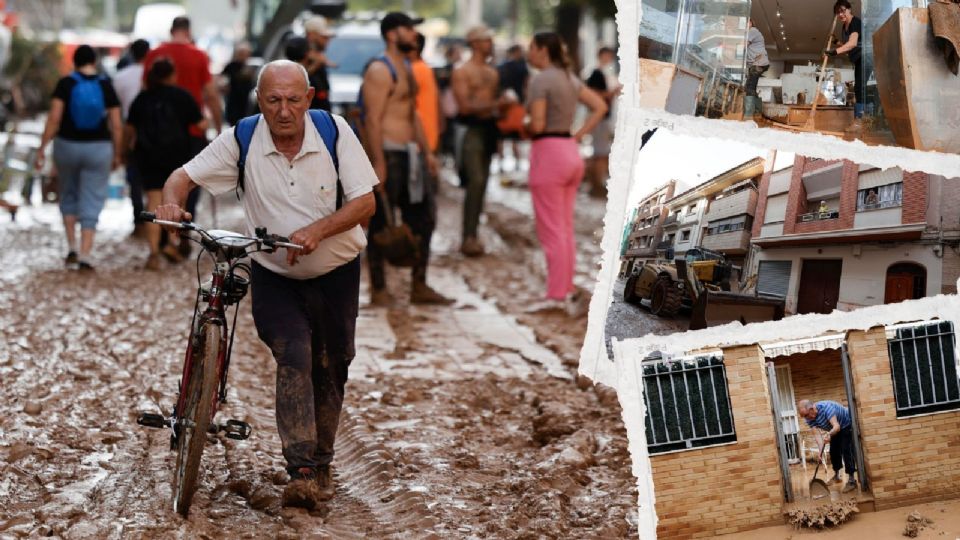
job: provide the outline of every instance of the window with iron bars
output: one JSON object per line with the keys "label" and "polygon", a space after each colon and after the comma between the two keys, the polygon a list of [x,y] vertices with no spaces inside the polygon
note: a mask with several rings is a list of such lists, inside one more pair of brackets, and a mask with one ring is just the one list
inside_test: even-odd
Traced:
{"label": "window with iron bars", "polygon": [[737,441],[723,360],[719,355],[687,359],[648,361],[641,366],[644,386],[644,397],[647,409],[645,423],[648,451],[652,454],[695,448],[716,444]]}
{"label": "window with iron bars", "polygon": [[958,376],[958,362],[954,328],[952,322],[945,321],[915,326],[899,326],[888,329],[888,353],[891,365],[897,417],[906,417],[928,413],[960,409],[960,380]]}

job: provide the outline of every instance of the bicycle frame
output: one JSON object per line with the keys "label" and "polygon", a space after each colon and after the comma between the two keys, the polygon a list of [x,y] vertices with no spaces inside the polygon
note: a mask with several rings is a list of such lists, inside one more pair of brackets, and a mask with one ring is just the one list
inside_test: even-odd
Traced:
{"label": "bicycle frame", "polygon": [[186,386],[192,374],[194,345],[201,328],[209,322],[220,325],[225,331],[221,332],[217,366],[219,391],[213,395],[214,402],[211,409],[211,423],[217,411],[219,403],[224,400],[226,389],[226,376],[232,347],[228,347],[228,333],[230,336],[229,343],[232,344],[235,325],[232,329],[226,318],[226,307],[223,296],[223,289],[226,278],[231,269],[231,263],[219,255],[212,274],[212,278],[207,305],[203,312],[198,314],[202,291],[198,289],[191,330],[188,340],[178,396],[177,405],[174,411],[174,420],[179,422],[178,413],[183,410],[185,397],[183,390]]}

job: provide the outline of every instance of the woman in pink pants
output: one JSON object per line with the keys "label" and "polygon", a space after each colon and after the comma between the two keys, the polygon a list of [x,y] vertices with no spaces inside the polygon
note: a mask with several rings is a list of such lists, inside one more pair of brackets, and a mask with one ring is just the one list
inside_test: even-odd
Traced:
{"label": "woman in pink pants", "polygon": [[[528,62],[540,72],[530,79],[527,92],[527,107],[530,119],[529,130],[534,139],[530,155],[529,185],[532,196],[536,220],[537,234],[545,253],[547,264],[547,300],[558,307],[565,304],[570,310],[577,303],[573,281],[576,253],[574,233],[574,209],[577,191],[584,173],[584,164],[579,152],[579,144],[583,135],[590,132],[604,117],[608,107],[601,97],[583,84],[571,73],[562,42],[555,32],[536,33],[529,47]],[[590,115],[576,133],[571,132],[578,101],[584,104],[592,111]]]}

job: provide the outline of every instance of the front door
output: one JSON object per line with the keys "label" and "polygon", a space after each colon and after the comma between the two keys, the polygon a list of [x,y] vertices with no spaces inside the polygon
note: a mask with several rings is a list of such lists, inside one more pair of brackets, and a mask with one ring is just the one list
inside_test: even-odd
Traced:
{"label": "front door", "polygon": [[836,308],[839,298],[840,282],[842,267],[842,260],[809,259],[803,261],[800,278],[797,306],[797,314],[812,313],[830,313]]}
{"label": "front door", "polygon": [[777,404],[781,420],[788,458],[791,463],[798,461],[800,457],[798,434],[799,430],[798,415],[789,364],[775,366],[777,387]]}
{"label": "front door", "polygon": [[885,296],[884,304],[903,302],[905,300],[913,299],[914,279],[913,275],[903,274],[889,274],[886,279]]}
{"label": "front door", "polygon": [[765,366],[771,402],[770,402],[779,460],[782,492],[785,502],[793,502],[794,498],[789,467],[790,456],[785,435],[780,405],[785,398],[779,394],[782,386],[778,380],[779,370],[772,362],[767,362]]}

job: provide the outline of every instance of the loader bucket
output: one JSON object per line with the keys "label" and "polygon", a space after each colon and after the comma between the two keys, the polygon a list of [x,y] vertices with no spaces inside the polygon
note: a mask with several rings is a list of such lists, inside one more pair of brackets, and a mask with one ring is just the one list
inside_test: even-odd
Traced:
{"label": "loader bucket", "polygon": [[756,322],[782,319],[784,315],[784,300],[777,298],[757,297],[728,292],[703,290],[695,302],[692,309],[689,330],[695,330],[720,325],[736,321],[746,324]]}

